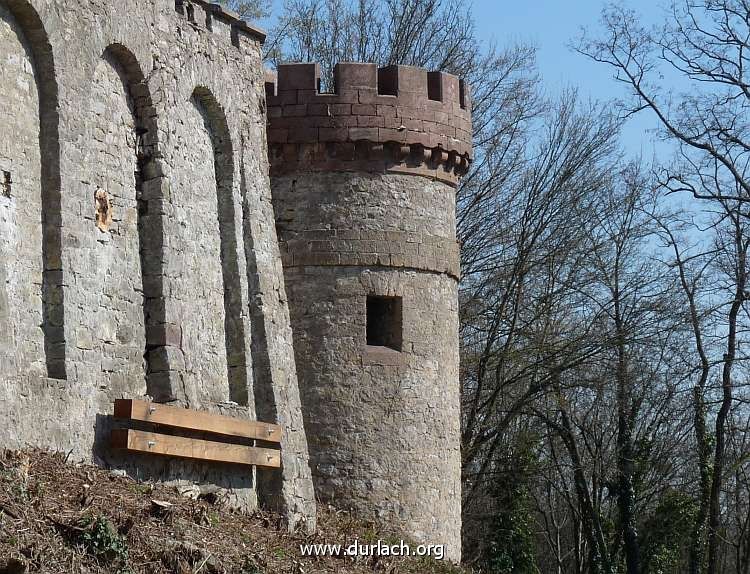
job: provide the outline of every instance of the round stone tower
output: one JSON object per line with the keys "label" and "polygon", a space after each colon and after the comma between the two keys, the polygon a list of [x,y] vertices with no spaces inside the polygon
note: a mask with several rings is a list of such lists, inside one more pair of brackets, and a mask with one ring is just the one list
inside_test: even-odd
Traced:
{"label": "round stone tower", "polygon": [[456,240],[455,185],[471,161],[471,125],[468,89],[454,76],[401,65],[378,69],[374,64],[345,63],[335,68],[335,93],[321,93],[318,64],[292,64],[279,66],[277,83],[267,83],[268,127],[271,185],[290,308],[302,400],[317,496],[322,500],[388,522],[420,543],[445,545],[446,558],[460,560],[460,417],[458,369],[458,304],[459,252]]}

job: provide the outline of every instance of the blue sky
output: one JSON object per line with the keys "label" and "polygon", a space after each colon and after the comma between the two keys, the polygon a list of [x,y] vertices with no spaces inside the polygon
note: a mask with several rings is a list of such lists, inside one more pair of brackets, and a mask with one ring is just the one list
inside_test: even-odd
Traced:
{"label": "blue sky", "polygon": [[[625,96],[624,86],[612,80],[612,69],[605,65],[593,62],[569,48],[568,44],[580,36],[582,26],[595,33],[598,29],[600,13],[607,1],[601,0],[468,0],[472,5],[479,36],[486,43],[495,42],[499,47],[516,42],[531,43],[538,48],[538,67],[545,89],[551,97],[566,87],[577,87],[582,98],[606,101]],[[629,155],[641,155],[647,160],[656,152],[662,154],[668,153],[669,147],[655,141],[655,136],[647,131],[657,126],[652,116],[644,112],[630,120],[623,133],[623,144]],[[665,14],[664,1],[627,0],[624,4],[639,13],[647,25],[662,23]],[[281,11],[283,0],[273,0],[273,12]]]}
{"label": "blue sky", "polygon": [[[600,13],[606,2],[602,0],[534,0],[520,1],[498,0],[474,0],[473,4],[478,32],[485,42],[496,42],[499,47],[509,42],[531,43],[538,48],[538,66],[545,88],[551,96],[558,93],[566,86],[578,87],[580,97],[606,101],[625,96],[625,87],[612,79],[612,69],[604,64],[598,64],[571,50],[567,45],[580,36],[582,27],[595,34],[599,28]],[[656,126],[654,119],[648,112],[642,112],[628,122],[623,134],[623,143],[628,153],[634,155],[642,154],[645,159],[649,159],[655,151],[662,154],[668,153],[669,147],[655,141],[655,136],[648,131]],[[622,3],[636,11],[647,25],[660,24],[665,17],[664,2],[641,0],[630,0]]]}

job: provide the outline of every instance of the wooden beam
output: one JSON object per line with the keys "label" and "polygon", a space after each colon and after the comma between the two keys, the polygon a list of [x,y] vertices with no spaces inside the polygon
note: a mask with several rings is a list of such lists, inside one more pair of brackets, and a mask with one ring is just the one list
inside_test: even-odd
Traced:
{"label": "wooden beam", "polygon": [[281,468],[280,451],[276,450],[215,442],[140,431],[129,429],[114,429],[111,433],[111,447],[118,449],[123,449],[127,451],[215,462],[220,462],[250,465],[272,468]]}
{"label": "wooden beam", "polygon": [[198,411],[139,400],[125,399],[115,399],[114,416],[118,418],[142,421],[176,428],[213,433],[218,435],[244,437],[275,443],[281,443],[281,429],[279,425],[235,418],[227,416],[214,414],[204,411]]}

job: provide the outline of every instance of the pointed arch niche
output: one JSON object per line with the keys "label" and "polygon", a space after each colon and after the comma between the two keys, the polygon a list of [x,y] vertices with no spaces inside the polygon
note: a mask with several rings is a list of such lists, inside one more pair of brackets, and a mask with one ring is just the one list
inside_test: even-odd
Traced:
{"label": "pointed arch niche", "polygon": [[158,398],[164,394],[165,380],[169,379],[170,368],[163,291],[163,235],[162,208],[166,183],[157,142],[157,117],[142,69],[133,53],[120,43],[108,46],[95,69],[90,98],[88,141],[89,191],[83,209],[91,209],[93,222],[90,227],[88,247],[92,250],[93,269],[82,282],[92,282],[92,312],[88,320],[93,348],[101,358],[100,381],[116,390],[127,391],[135,380],[144,380],[146,393]]}
{"label": "pointed arch niche", "polygon": [[182,334],[186,381],[200,403],[213,403],[230,400],[244,406],[248,404],[248,375],[245,326],[246,314],[243,310],[238,247],[235,198],[235,168],[232,142],[225,112],[208,88],[198,87],[193,92],[178,121],[172,184],[174,210],[174,237],[170,226],[169,236],[180,244],[181,250],[176,256],[181,262],[179,274],[169,275],[168,280]]}
{"label": "pointed arch niche", "polygon": [[10,375],[31,373],[58,379],[66,379],[65,346],[65,320],[61,252],[60,144],[59,140],[58,89],[53,51],[39,15],[26,0],[6,0],[0,7],[0,52],[3,56],[3,73],[14,81],[5,82],[0,90],[0,131],[11,134],[0,141],[0,306],[0,362],[4,363],[0,374]]}

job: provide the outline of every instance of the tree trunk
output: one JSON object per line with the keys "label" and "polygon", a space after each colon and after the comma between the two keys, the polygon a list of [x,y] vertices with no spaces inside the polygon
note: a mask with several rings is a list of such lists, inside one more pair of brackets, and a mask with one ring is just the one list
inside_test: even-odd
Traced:
{"label": "tree trunk", "polygon": [[640,574],[640,551],[636,520],[634,473],[635,451],[633,444],[634,421],[635,417],[632,395],[632,382],[629,377],[627,359],[627,335],[621,312],[619,285],[615,285],[614,300],[615,322],[617,349],[617,410],[618,422],[617,445],[617,500],[623,539],[627,574]]}
{"label": "tree trunk", "polygon": [[721,526],[721,494],[725,461],[726,437],[726,424],[733,400],[732,368],[736,357],[738,316],[744,300],[746,283],[746,256],[747,248],[740,219],[743,215],[734,211],[732,215],[735,226],[734,246],[736,250],[736,277],[734,298],[731,304],[728,317],[728,328],[727,341],[722,372],[722,403],[715,422],[716,442],[714,453],[714,464],[709,503],[708,555],[707,574],[719,574],[719,533]]}

